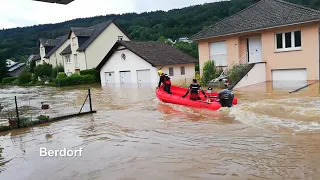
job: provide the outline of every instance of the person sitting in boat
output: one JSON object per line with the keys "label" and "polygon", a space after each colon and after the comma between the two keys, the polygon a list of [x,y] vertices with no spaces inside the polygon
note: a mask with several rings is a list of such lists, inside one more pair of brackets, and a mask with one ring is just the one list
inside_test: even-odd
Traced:
{"label": "person sitting in boat", "polygon": [[164,91],[169,92],[167,93],[172,94],[171,89],[171,82],[170,77],[166,74],[163,73],[161,69],[160,71],[159,69],[158,74],[160,77],[159,83],[157,88],[160,88],[161,82],[164,86]]}
{"label": "person sitting in boat", "polygon": [[207,98],[207,97],[204,91],[200,85],[198,84],[196,79],[193,79],[193,83],[191,84],[190,85],[188,89],[188,90],[184,96],[181,97],[185,98],[189,93],[190,91],[190,100],[201,100],[200,96],[199,95],[198,91],[201,90],[205,98]]}

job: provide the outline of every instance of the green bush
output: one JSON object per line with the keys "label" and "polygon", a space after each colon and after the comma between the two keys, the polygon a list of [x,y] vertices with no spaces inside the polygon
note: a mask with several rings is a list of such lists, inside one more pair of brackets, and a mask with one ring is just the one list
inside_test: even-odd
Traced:
{"label": "green bush", "polygon": [[62,79],[67,77],[67,75],[63,72],[59,72],[56,78],[57,79]]}
{"label": "green bush", "polygon": [[100,82],[100,72],[95,69],[86,69],[88,70],[84,70],[80,71],[80,74],[83,75],[90,75],[94,76],[95,82]]}
{"label": "green bush", "polygon": [[233,66],[233,68],[229,70],[228,74],[230,82],[233,83],[238,81],[243,77],[245,76],[247,69],[247,65],[243,64],[239,64],[241,65],[237,65]]}
{"label": "green bush", "polygon": [[64,72],[64,68],[62,64],[61,64],[56,67],[52,69],[52,76],[54,79],[58,76],[56,75],[62,72]]}
{"label": "green bush", "polygon": [[81,75],[83,76],[76,74],[74,74],[70,76],[65,78],[59,79],[59,82],[55,82],[60,84],[60,86],[69,86],[74,85],[87,84],[94,83],[95,81],[95,77],[92,75]]}
{"label": "green bush", "polygon": [[203,72],[201,79],[201,82],[200,83],[204,86],[210,81],[218,77],[221,73],[220,74],[218,73],[222,71],[216,67],[215,68],[215,64],[213,60],[210,60],[204,63]]}
{"label": "green bush", "polygon": [[19,85],[23,85],[27,84],[31,82],[32,75],[28,70],[24,69],[20,74],[18,77],[18,83]]}
{"label": "green bush", "polygon": [[16,79],[17,81],[17,77],[7,77],[2,79],[2,83],[3,85],[7,85],[12,84]]}
{"label": "green bush", "polygon": [[39,65],[34,68],[34,73],[36,77],[45,78],[43,77],[48,77],[52,76],[53,69],[51,64],[44,63],[44,64]]}

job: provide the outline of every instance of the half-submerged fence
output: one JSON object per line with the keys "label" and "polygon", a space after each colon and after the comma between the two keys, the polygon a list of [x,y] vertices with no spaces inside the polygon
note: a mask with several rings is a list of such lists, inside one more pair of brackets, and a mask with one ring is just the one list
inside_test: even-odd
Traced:
{"label": "half-submerged fence", "polygon": [[95,113],[92,107],[92,100],[90,88],[86,93],[82,92],[76,92],[72,91],[68,92],[60,92],[52,94],[45,92],[48,94],[41,95],[41,93],[30,93],[22,94],[18,96],[10,97],[5,97],[0,104],[0,131],[4,131],[17,128],[26,127],[38,124],[57,121],[64,119],[78,116],[88,114]]}

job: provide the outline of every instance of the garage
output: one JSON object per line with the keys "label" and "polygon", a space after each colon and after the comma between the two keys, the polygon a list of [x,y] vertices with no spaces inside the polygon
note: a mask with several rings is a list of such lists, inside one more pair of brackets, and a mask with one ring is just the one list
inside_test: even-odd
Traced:
{"label": "garage", "polygon": [[105,80],[106,84],[111,84],[115,83],[115,77],[114,72],[105,72]]}
{"label": "garage", "polygon": [[272,70],[272,74],[273,88],[290,89],[299,88],[304,86],[307,85],[307,69],[303,68],[299,69],[286,69]]}
{"label": "garage", "polygon": [[227,66],[227,48],[226,41],[221,41],[217,42],[214,42],[210,43],[210,60],[214,60],[216,65],[219,66]]}
{"label": "garage", "polygon": [[137,81],[139,86],[143,86],[150,85],[151,83],[151,76],[150,69],[145,69],[147,70],[137,70]]}
{"label": "garage", "polygon": [[123,84],[131,84],[132,82],[131,75],[131,71],[120,71],[120,83]]}

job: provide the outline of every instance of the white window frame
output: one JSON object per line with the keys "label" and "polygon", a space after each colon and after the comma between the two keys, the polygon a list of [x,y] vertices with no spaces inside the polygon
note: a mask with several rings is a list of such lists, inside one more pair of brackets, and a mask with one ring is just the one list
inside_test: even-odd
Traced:
{"label": "white window frame", "polygon": [[[275,33],[274,37],[275,41],[275,52],[279,52],[294,51],[302,50],[302,31],[297,29],[298,30],[288,31],[287,31]],[[301,46],[299,47],[295,47],[295,38],[294,33],[298,31],[300,31],[301,37]],[[293,47],[286,48],[285,45],[285,34],[287,33],[291,33],[291,46]],[[280,34],[282,35],[282,48],[277,49],[277,35]]]}
{"label": "white window frame", "polygon": [[71,59],[70,55],[66,55],[65,58],[65,60],[67,64],[71,64]]}
{"label": "white window frame", "polygon": [[[174,76],[174,68],[172,67],[170,67],[168,68],[169,72],[169,76]],[[172,74],[170,74],[170,69],[172,69]]]}
{"label": "white window frame", "polygon": [[74,66],[75,64],[75,68],[80,68],[80,63],[79,63],[77,58],[77,54],[74,54],[74,64],[75,62]]}
{"label": "white window frame", "polygon": [[[181,66],[180,69],[181,75],[185,75],[185,66]],[[182,70],[183,68],[183,72]]]}

